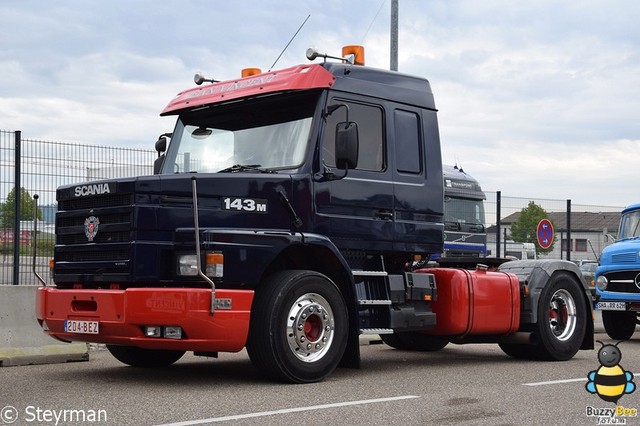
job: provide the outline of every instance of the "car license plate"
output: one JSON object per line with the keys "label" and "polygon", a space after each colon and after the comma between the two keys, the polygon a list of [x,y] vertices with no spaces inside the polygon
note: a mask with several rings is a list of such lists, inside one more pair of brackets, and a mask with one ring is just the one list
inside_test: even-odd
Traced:
{"label": "car license plate", "polygon": [[626,309],[626,302],[598,302],[596,306],[597,311],[598,310],[606,310],[621,311],[625,311]]}
{"label": "car license plate", "polygon": [[84,334],[99,334],[99,325],[98,321],[74,320],[66,320],[64,323],[65,332],[71,333]]}

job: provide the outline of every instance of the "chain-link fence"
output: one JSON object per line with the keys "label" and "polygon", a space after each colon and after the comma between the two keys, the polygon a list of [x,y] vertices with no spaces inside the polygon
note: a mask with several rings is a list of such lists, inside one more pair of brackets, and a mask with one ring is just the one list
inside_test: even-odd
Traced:
{"label": "chain-link fence", "polygon": [[[487,199],[485,204],[487,221],[487,248],[490,255],[511,256],[521,258],[526,254],[528,258],[534,257],[571,260],[576,262],[597,261],[602,249],[614,241],[620,218],[621,206],[609,206],[574,204],[569,200],[538,199],[519,197],[507,197],[498,192],[485,192]],[[524,209],[530,208],[532,203],[534,208],[540,208],[553,225],[553,233],[547,250],[541,250],[538,240],[536,225],[529,225],[527,232],[514,233],[512,228],[515,224],[520,225],[520,217]]]}
{"label": "chain-link fence", "polygon": [[[19,131],[14,132],[0,130],[0,284],[37,284],[32,272],[34,240],[37,244],[35,261],[36,270],[43,278],[48,279],[48,260],[53,256],[55,215],[57,209],[56,188],[63,185],[93,180],[153,174],[153,160],[157,155],[156,151],[25,139]],[[34,224],[34,195],[38,195],[38,223]]]}
{"label": "chain-link fence", "polygon": [[[152,174],[156,151],[23,139],[21,132],[0,131],[0,267],[0,284],[37,284],[32,272],[34,238],[37,244],[35,260],[36,270],[43,278],[49,279],[48,261],[53,255],[56,204],[55,193],[58,186],[95,180]],[[460,240],[475,238],[474,233],[486,234],[485,253],[490,256],[526,258],[539,257],[565,259],[576,261],[595,260],[604,247],[614,241],[619,221],[620,206],[576,205],[567,200],[553,200],[503,196],[500,192],[485,192],[486,199],[480,207],[463,202],[466,211],[458,216],[467,222],[475,217],[479,223],[468,226],[456,225]],[[536,245],[536,226],[530,226],[522,232],[520,216],[532,203],[543,210],[553,225],[555,231],[548,250],[542,251]],[[34,195],[38,195],[38,221],[34,230]]]}

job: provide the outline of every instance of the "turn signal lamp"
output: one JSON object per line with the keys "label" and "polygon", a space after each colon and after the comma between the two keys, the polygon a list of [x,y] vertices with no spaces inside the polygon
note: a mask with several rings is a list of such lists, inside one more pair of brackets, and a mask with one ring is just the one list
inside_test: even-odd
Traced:
{"label": "turn signal lamp", "polygon": [[262,73],[262,72],[260,68],[245,68],[241,70],[241,76],[244,77],[242,78],[260,74]]}
{"label": "turn signal lamp", "polygon": [[213,252],[207,253],[206,258],[206,265],[205,274],[210,278],[223,278],[223,269],[224,257],[222,252],[217,251]]}
{"label": "turn signal lamp", "polygon": [[50,259],[49,260],[49,275],[52,280],[54,277],[54,270],[55,262],[53,258],[52,258]]}
{"label": "turn signal lamp", "polygon": [[353,65],[365,65],[365,56],[364,47],[359,45],[347,45],[342,48],[342,56],[344,57],[353,56]]}

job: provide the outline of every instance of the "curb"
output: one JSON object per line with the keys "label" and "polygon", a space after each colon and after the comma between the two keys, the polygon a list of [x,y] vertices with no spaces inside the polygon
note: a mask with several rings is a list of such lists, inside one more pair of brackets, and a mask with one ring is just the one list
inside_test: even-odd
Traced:
{"label": "curb", "polygon": [[62,343],[46,335],[35,318],[35,301],[37,286],[23,286],[0,286],[0,366],[12,366],[38,364],[59,363],[74,361],[89,361],[88,345],[84,343]]}
{"label": "curb", "polygon": [[85,361],[89,361],[89,354],[87,344],[83,343],[75,343],[71,344],[55,344],[36,347],[4,348],[0,348],[0,367],[46,364]]}

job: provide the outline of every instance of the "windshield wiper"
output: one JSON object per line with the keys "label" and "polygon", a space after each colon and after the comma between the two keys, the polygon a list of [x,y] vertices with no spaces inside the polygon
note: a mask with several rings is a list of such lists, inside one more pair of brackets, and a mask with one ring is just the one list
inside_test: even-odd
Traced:
{"label": "windshield wiper", "polygon": [[218,173],[236,173],[246,171],[258,171],[262,173],[276,173],[276,171],[268,169],[261,169],[261,165],[257,164],[253,165],[248,165],[236,164],[226,168],[219,171]]}
{"label": "windshield wiper", "polygon": [[481,232],[485,229],[483,224],[477,223],[470,223],[454,221],[444,221],[446,231],[447,230],[453,230],[471,232],[469,231],[476,232]]}
{"label": "windshield wiper", "polygon": [[461,225],[459,222],[455,221],[445,221],[445,228],[449,230],[461,230]]}

